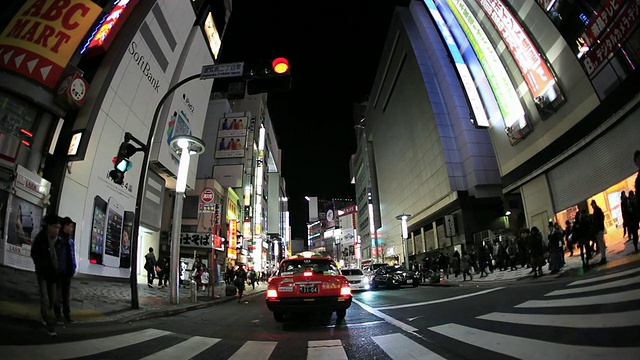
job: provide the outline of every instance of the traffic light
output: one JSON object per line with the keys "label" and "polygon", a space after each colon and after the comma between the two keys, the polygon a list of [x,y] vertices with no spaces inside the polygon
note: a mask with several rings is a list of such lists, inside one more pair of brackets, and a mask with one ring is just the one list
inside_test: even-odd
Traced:
{"label": "traffic light", "polygon": [[276,92],[289,90],[291,86],[291,81],[290,66],[288,60],[283,57],[278,57],[272,59],[253,62],[245,62],[243,76],[247,81],[247,94],[252,95],[262,93]]}
{"label": "traffic light", "polygon": [[139,150],[139,149],[126,141],[121,143],[116,158],[115,156],[112,160],[114,167],[109,173],[109,176],[114,183],[121,185],[124,183],[124,173],[131,169],[132,163],[129,159],[133,154]]}

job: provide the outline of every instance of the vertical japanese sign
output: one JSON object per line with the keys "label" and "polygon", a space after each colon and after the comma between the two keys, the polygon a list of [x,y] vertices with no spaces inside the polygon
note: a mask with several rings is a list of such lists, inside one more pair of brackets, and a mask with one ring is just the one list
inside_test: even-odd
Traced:
{"label": "vertical japanese sign", "polygon": [[0,67],[26,76],[52,89],[55,88],[56,84],[74,52],[102,10],[101,7],[89,0],[69,0],[65,1],[47,0],[27,0],[22,7],[0,35]]}
{"label": "vertical japanese sign", "polygon": [[227,240],[228,238],[227,258],[232,259],[237,259],[237,252],[236,248],[237,242],[237,220],[230,220],[228,224],[228,233]]}

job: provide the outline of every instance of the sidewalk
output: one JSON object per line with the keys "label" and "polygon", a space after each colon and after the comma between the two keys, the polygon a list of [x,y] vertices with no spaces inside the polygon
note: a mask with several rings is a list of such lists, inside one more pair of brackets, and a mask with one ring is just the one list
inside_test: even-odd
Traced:
{"label": "sidewalk", "polygon": [[[71,318],[79,323],[109,322],[107,321],[127,322],[176,314],[195,309],[207,307],[237,299],[237,296],[225,296],[225,284],[215,284],[213,292],[199,290],[197,302],[191,302],[189,287],[179,289],[180,300],[178,305],[169,304],[170,288],[159,288],[155,280],[153,288],[149,288],[146,283],[146,277],[138,277],[138,295],[139,309],[131,309],[131,289],[129,279],[116,279],[82,274],[78,274],[71,280]],[[40,320],[39,298],[35,273],[6,267],[0,265],[0,312],[0,316],[23,319]],[[261,283],[254,289],[249,285],[245,290],[243,297],[253,297],[266,291],[266,283]]]}
{"label": "sidewalk", "polygon": [[[519,267],[515,270],[500,271],[496,269],[485,277],[481,278],[479,273],[473,275],[473,281],[462,281],[462,274],[457,277],[453,274],[450,274],[448,280],[445,276],[444,282],[427,284],[423,283],[420,285],[440,286],[478,285],[481,284],[515,282],[513,281],[542,281],[554,279],[560,277],[583,275],[585,272],[583,268],[579,250],[576,249],[573,256],[570,257],[568,252],[565,253],[565,266],[561,269],[559,273],[551,274],[546,264],[543,268],[544,275],[538,278],[534,278],[530,268],[523,268]],[[631,241],[625,239],[621,239],[614,241],[607,240],[607,263],[599,266],[600,254],[595,255],[590,261],[589,271],[594,271],[612,268],[634,262],[640,261],[640,253],[635,253],[633,245]]]}

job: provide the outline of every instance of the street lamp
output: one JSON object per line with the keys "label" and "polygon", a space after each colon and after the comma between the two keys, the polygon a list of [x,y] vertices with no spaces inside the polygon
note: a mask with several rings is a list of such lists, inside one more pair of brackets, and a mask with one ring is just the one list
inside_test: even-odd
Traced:
{"label": "street lamp", "polygon": [[171,243],[171,261],[170,284],[171,288],[170,295],[170,302],[173,304],[179,304],[179,284],[178,277],[180,245],[180,240],[183,200],[187,182],[190,158],[191,155],[198,155],[203,153],[205,149],[205,144],[201,139],[188,135],[175,136],[170,142],[170,146],[173,151],[180,156],[176,185],[176,193],[174,203]]}
{"label": "street lamp", "polygon": [[408,237],[407,220],[412,216],[409,214],[403,213],[397,216],[396,215],[396,219],[402,221],[402,235],[403,247],[405,262],[405,267],[409,268],[408,242]]}

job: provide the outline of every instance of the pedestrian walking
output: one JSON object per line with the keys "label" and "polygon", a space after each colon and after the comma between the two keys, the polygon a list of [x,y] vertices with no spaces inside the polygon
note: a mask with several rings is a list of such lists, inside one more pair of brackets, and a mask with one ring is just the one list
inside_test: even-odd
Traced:
{"label": "pedestrian walking", "polygon": [[530,248],[531,264],[533,271],[534,277],[539,277],[544,274],[542,268],[546,263],[544,256],[544,244],[542,239],[542,235],[539,230],[536,226],[531,228],[529,242]]}
{"label": "pedestrian walking", "polygon": [[238,302],[241,302],[247,278],[247,273],[244,269],[243,265],[241,263],[235,273],[234,285],[236,286],[238,293]]}
{"label": "pedestrian walking", "polygon": [[[57,322],[63,325],[62,314],[64,317],[64,322],[69,323],[74,323],[70,316],[71,280],[75,273],[77,266],[75,254],[75,244],[72,236],[74,232],[74,223],[71,218],[66,217],[61,220],[61,231],[55,244],[56,253],[59,259],[57,281],[57,294],[59,298],[59,303],[53,308],[56,315]],[[62,309],[59,307],[61,302]]]}
{"label": "pedestrian walking", "polygon": [[60,219],[57,215],[49,214],[43,220],[44,225],[35,238],[31,248],[31,256],[34,263],[38,286],[40,301],[41,320],[47,331],[50,336],[56,336],[57,334],[48,316],[48,310],[58,306],[57,289],[57,270],[59,262],[55,249],[55,242],[57,241],[61,227]]}
{"label": "pedestrian walking", "polygon": [[565,242],[567,248],[570,253],[570,257],[573,256],[574,246],[574,240],[572,236],[572,226],[570,221],[566,219],[565,224],[565,228],[563,234]]}
{"label": "pedestrian walking", "polygon": [[589,266],[589,261],[592,256],[591,252],[591,248],[589,244],[589,233],[591,226],[591,221],[587,212],[584,208],[578,216],[577,214],[572,230],[572,236],[574,240],[579,246],[582,263],[585,268]]}
{"label": "pedestrian walking", "polygon": [[156,259],[154,252],[153,247],[149,247],[149,251],[145,256],[145,263],[144,268],[147,272],[147,279],[148,287],[152,289],[153,280],[155,279],[155,275]]}
{"label": "pedestrian walking", "polygon": [[629,198],[628,205],[629,203],[628,222],[628,228],[630,240],[631,238],[636,252],[638,252],[638,237],[640,215],[640,204],[634,191],[629,191]]}
{"label": "pedestrian walking", "polygon": [[607,262],[606,251],[606,246],[604,241],[605,219],[604,213],[595,200],[591,200],[591,205],[593,209],[592,219],[592,223],[595,234],[595,238],[597,249],[600,253],[600,264],[604,264]]}
{"label": "pedestrian walking", "polygon": [[463,281],[466,281],[466,276],[468,275],[471,281],[473,280],[473,276],[470,272],[471,264],[471,260],[469,254],[465,251],[463,251],[462,256],[460,261],[461,265],[460,264],[463,277]]}
{"label": "pedestrian walking", "polygon": [[558,273],[564,265],[563,252],[562,246],[563,242],[563,231],[558,223],[549,222],[548,249],[549,247],[549,269],[551,273]]}

